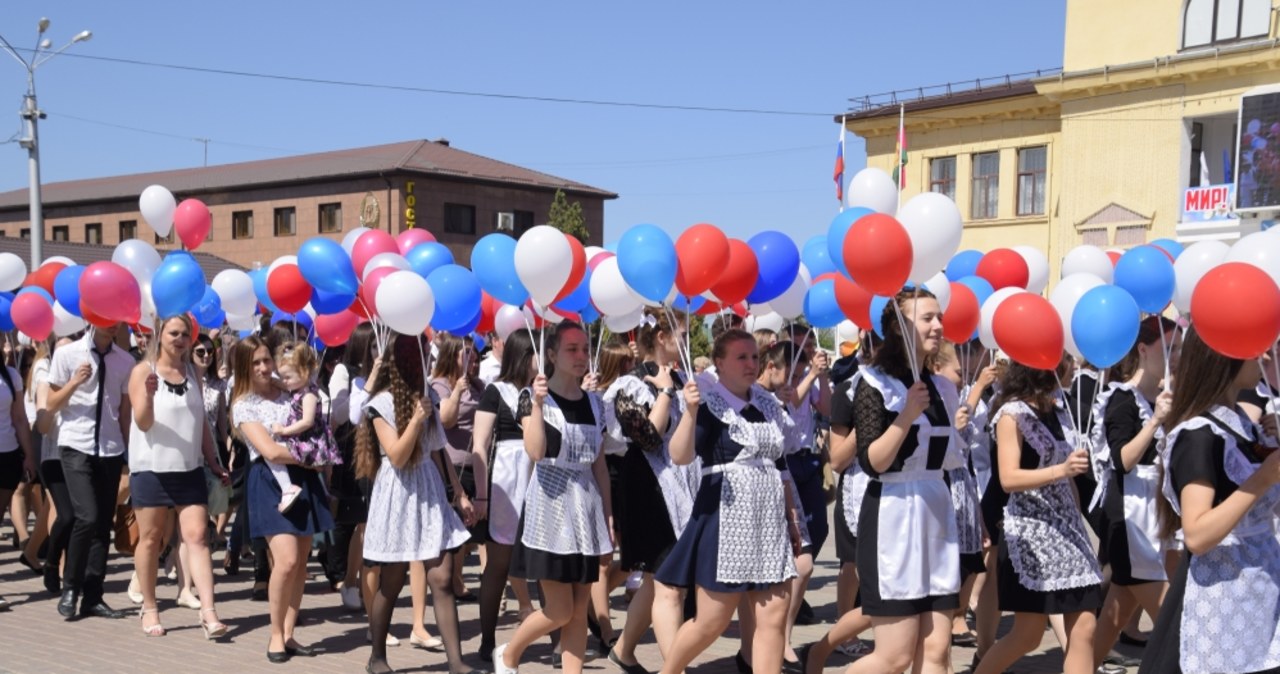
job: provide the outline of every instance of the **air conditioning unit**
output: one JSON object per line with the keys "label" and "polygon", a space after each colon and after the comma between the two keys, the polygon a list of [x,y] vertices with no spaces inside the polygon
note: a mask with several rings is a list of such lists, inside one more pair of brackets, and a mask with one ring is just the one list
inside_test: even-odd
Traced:
{"label": "air conditioning unit", "polygon": [[501,231],[514,232],[514,213],[510,212],[500,212],[496,214],[496,230]]}

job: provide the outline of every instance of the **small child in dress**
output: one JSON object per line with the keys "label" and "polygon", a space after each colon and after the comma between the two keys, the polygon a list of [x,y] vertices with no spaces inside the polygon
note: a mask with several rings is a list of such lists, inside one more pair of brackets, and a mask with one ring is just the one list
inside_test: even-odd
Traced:
{"label": "small child in dress", "polygon": [[[341,463],[335,439],[320,407],[319,389],[314,379],[319,369],[317,355],[311,347],[301,342],[281,345],[275,358],[280,387],[292,394],[290,412],[285,425],[273,424],[272,433],[283,440],[293,458],[301,465],[307,467],[330,466]],[[267,463],[281,488],[282,496],[277,510],[284,512],[290,509],[302,490],[289,479],[287,466],[271,463]]]}

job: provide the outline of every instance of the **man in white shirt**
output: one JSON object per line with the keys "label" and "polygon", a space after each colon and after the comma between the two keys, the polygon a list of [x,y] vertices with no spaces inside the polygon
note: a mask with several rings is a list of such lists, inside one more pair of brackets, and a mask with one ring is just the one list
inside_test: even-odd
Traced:
{"label": "man in white shirt", "polygon": [[135,360],[129,353],[115,344],[118,325],[90,330],[84,337],[55,351],[50,365],[48,406],[53,413],[61,412],[58,441],[62,466],[73,507],[75,522],[66,551],[62,597],[58,604],[58,613],[68,619],[75,617],[78,603],[80,617],[124,618],[125,614],[109,607],[103,600],[103,582],[117,496],[131,415],[127,386]]}
{"label": "man in white shirt", "polygon": [[479,377],[485,386],[489,385],[496,380],[500,373],[503,350],[503,340],[495,333],[489,333],[487,336],[491,348],[488,354],[481,362],[479,366]]}

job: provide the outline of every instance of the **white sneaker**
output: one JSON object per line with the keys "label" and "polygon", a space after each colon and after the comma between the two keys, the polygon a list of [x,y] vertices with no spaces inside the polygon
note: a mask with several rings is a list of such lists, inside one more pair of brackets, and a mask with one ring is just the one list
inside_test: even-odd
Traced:
{"label": "white sneaker", "polygon": [[281,501],[278,506],[278,511],[282,513],[287,512],[296,501],[301,493],[301,488],[296,485],[292,485],[282,493]]}
{"label": "white sneaker", "polygon": [[190,593],[180,593],[174,602],[179,606],[191,609],[201,609],[200,600]]}
{"label": "white sneaker", "polygon": [[504,644],[494,649],[492,656],[494,670],[494,674],[518,674],[518,667],[514,668],[508,667],[503,663],[503,656],[508,644]]}
{"label": "white sneaker", "polygon": [[132,576],[132,577],[127,590],[127,595],[130,601],[135,604],[140,605],[143,603],[143,596],[140,590],[140,583],[136,571]]}
{"label": "white sneaker", "polygon": [[362,597],[359,588],[344,586],[340,591],[341,601],[344,608],[349,611],[358,611],[363,609]]}

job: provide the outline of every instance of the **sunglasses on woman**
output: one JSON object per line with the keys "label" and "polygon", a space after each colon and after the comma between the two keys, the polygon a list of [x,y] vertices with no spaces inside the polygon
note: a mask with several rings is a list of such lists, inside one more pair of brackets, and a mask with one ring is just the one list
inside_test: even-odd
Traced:
{"label": "sunglasses on woman", "polygon": [[202,347],[198,347],[193,349],[193,355],[197,357],[203,358],[208,356],[211,352],[206,348]]}

